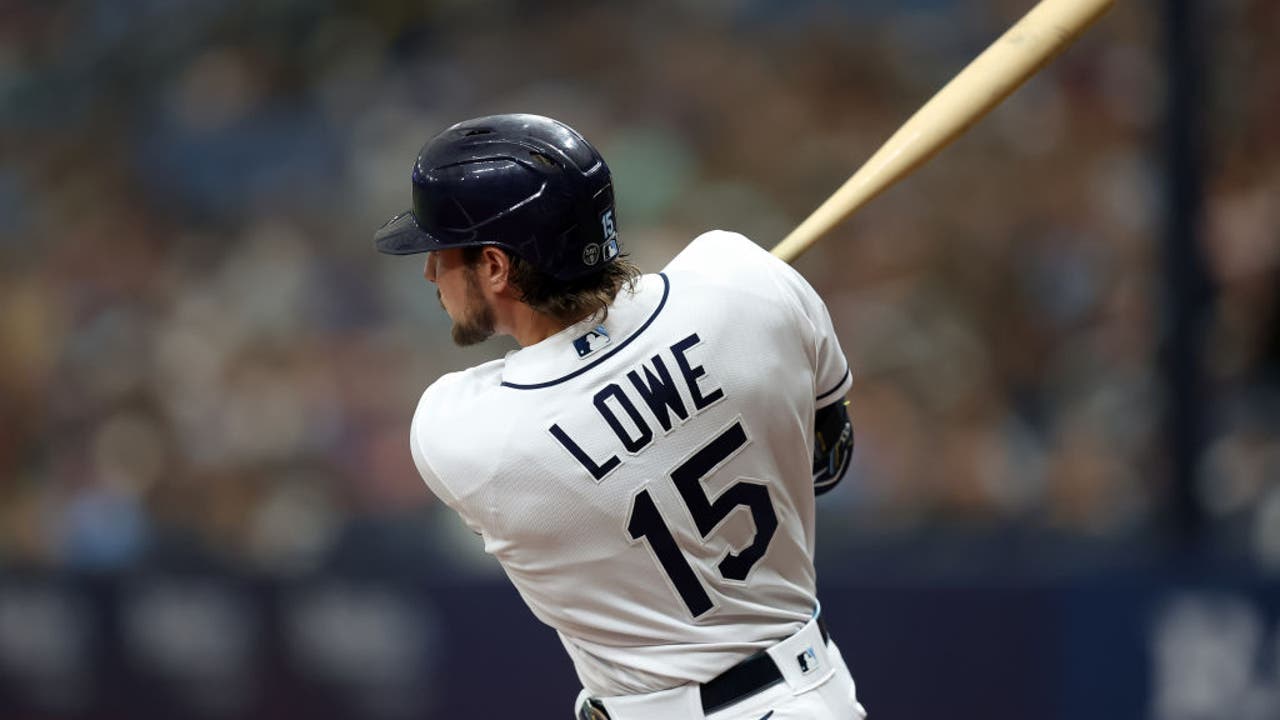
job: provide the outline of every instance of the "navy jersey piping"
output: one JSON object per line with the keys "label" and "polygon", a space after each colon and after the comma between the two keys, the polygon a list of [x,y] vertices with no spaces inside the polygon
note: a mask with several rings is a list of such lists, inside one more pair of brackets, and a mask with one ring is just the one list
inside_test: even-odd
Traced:
{"label": "navy jersey piping", "polygon": [[851,371],[851,369],[847,367],[845,372],[837,384],[829,390],[817,396],[816,401],[820,402],[827,397],[837,392],[849,376]]}
{"label": "navy jersey piping", "polygon": [[565,382],[593,369],[623,349],[646,330],[662,311],[668,298],[670,289],[670,282],[665,273],[658,273],[664,284],[663,294],[656,308],[647,320],[633,333],[618,345],[591,363],[575,371],[556,379],[536,384],[519,384],[503,381],[500,386],[520,390],[534,390],[553,386]]}

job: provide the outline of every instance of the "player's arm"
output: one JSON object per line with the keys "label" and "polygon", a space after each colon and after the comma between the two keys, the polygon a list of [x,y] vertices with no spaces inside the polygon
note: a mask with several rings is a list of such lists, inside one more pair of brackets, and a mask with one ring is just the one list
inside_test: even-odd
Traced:
{"label": "player's arm", "polygon": [[815,417],[815,436],[813,460],[813,478],[815,495],[821,495],[835,487],[841,480],[847,471],[854,444],[854,435],[847,409],[848,399],[844,399],[817,409]]}

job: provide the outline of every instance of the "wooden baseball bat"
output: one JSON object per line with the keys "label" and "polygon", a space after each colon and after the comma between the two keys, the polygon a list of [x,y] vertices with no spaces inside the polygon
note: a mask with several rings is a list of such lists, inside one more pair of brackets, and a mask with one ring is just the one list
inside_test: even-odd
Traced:
{"label": "wooden baseball bat", "polygon": [[813,243],[884,190],[919,166],[959,136],[1075,40],[1079,35],[1113,5],[1116,0],[1043,0],[940,90],[868,160],[842,186],[770,252],[791,263]]}

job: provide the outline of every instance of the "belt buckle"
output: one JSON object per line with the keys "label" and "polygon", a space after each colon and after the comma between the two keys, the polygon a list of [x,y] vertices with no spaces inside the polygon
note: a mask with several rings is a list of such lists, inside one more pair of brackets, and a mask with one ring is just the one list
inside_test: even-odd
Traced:
{"label": "belt buckle", "polygon": [[583,705],[578,716],[578,720],[611,720],[611,716],[600,702],[594,698],[590,698]]}

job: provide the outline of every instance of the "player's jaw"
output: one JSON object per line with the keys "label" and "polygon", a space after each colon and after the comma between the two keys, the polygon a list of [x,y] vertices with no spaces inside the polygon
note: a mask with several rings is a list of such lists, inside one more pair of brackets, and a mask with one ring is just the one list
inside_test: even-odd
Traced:
{"label": "player's jaw", "polygon": [[[456,314],[445,309],[453,321],[451,333],[454,343],[463,347],[477,344],[491,337],[495,331],[495,320],[493,310],[481,291],[478,279],[473,268],[467,267],[462,270],[465,291],[464,302]],[[441,297],[439,288],[436,293]],[[442,297],[440,304],[444,305]]]}
{"label": "player's jaw", "polygon": [[480,343],[495,333],[495,313],[481,289],[476,269],[467,265],[458,249],[429,252],[424,268],[424,278],[436,285],[437,300],[453,322],[451,333],[453,341],[460,346],[468,346]]}

